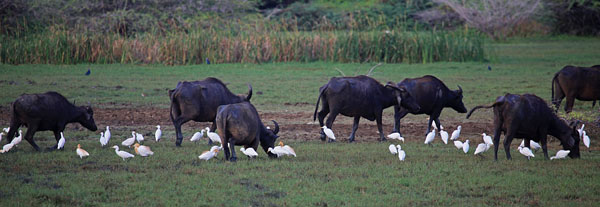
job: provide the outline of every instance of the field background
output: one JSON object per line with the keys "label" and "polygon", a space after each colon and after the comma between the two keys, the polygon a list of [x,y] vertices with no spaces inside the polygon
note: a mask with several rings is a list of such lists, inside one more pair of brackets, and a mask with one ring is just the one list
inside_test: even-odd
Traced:
{"label": "field background", "polygon": [[[241,64],[221,64],[167,67],[158,65],[4,65],[0,66],[1,112],[0,126],[8,126],[10,102],[20,94],[56,90],[78,104],[91,103],[95,110],[96,123],[100,129],[110,124],[112,131],[111,145],[120,143],[133,129],[146,135],[145,145],[151,146],[156,154],[148,158],[136,157],[125,162],[116,156],[112,148],[101,148],[98,142],[98,132],[90,132],[75,124],[70,125],[65,133],[67,140],[64,151],[37,153],[25,142],[9,153],[0,155],[1,206],[36,205],[153,205],[162,206],[179,205],[222,206],[375,205],[517,205],[544,206],[553,205],[594,206],[600,199],[599,173],[600,159],[598,148],[597,108],[591,109],[591,102],[576,102],[574,112],[568,117],[584,120],[592,141],[592,151],[582,150],[582,159],[547,161],[539,151],[530,162],[518,154],[515,141],[511,149],[514,159],[507,162],[500,146],[499,162],[493,162],[493,152],[488,152],[482,157],[472,156],[475,145],[481,142],[480,132],[491,133],[492,111],[482,110],[469,120],[448,108],[441,116],[442,124],[451,131],[459,124],[464,125],[461,140],[471,139],[471,150],[468,156],[437,139],[433,147],[422,145],[426,116],[409,115],[402,121],[407,142],[402,145],[407,154],[407,161],[401,162],[387,152],[387,145],[397,141],[377,142],[376,123],[363,120],[356,135],[358,143],[346,144],[352,118],[340,116],[333,127],[340,142],[329,144],[318,140],[318,126],[311,122],[319,87],[331,77],[341,75],[334,68],[342,70],[346,75],[365,74],[374,64],[347,64],[316,62],[311,63]],[[430,74],[439,77],[452,89],[461,84],[465,94],[464,102],[467,107],[489,103],[504,93],[535,93],[550,102],[550,82],[553,74],[565,65],[592,65],[600,62],[600,41],[593,38],[555,37],[543,39],[521,39],[491,45],[488,49],[496,57],[490,62],[411,64],[384,64],[374,70],[373,77],[383,82]],[[169,101],[166,90],[174,87],[180,80],[197,80],[210,76],[220,78],[236,93],[247,93],[246,82],[254,86],[253,102],[259,110],[263,120],[275,119],[281,123],[281,140],[296,148],[297,158],[268,159],[261,149],[256,161],[241,157],[237,163],[224,162],[222,152],[217,159],[202,163],[196,156],[209,148],[205,140],[198,144],[187,141],[191,134],[210,123],[189,123],[183,126],[185,140],[181,148],[174,147],[174,132],[168,116]],[[50,132],[39,132],[35,140],[43,147],[49,147],[55,142]],[[155,124],[161,124],[164,133],[162,142],[151,142]],[[90,157],[80,161],[74,151],[78,143],[91,153]],[[392,110],[387,108],[384,123],[386,135],[392,129]],[[555,139],[551,138],[549,154],[553,154],[560,148]],[[90,76],[83,75],[89,67],[92,71]]]}

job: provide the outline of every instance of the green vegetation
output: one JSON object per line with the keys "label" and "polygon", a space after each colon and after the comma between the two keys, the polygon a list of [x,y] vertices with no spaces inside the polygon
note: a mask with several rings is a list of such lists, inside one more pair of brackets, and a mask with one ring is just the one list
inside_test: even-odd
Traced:
{"label": "green vegetation", "polygon": [[[592,151],[582,150],[582,160],[545,161],[539,151],[531,162],[516,153],[517,140],[512,143],[513,161],[506,161],[501,150],[499,162],[493,162],[493,152],[487,152],[483,158],[461,153],[451,145],[443,145],[436,139],[434,148],[423,145],[420,136],[412,135],[402,145],[407,154],[407,162],[400,162],[385,149],[391,142],[380,143],[366,141],[366,137],[358,137],[359,144],[344,143],[346,134],[337,135],[343,139],[335,144],[320,143],[315,133],[295,140],[283,135],[280,139],[297,149],[298,158],[267,159],[261,149],[259,159],[249,161],[240,155],[238,163],[224,162],[222,152],[218,159],[202,162],[196,157],[209,147],[203,142],[197,145],[185,140],[182,148],[174,148],[172,126],[163,125],[164,141],[159,143],[152,142],[153,125],[144,126],[126,123],[114,127],[111,145],[117,144],[134,129],[145,133],[147,143],[157,154],[146,159],[139,157],[123,162],[111,148],[100,149],[97,134],[68,127],[66,151],[35,153],[25,141],[14,151],[0,155],[1,206],[36,205],[80,205],[107,206],[136,204],[166,206],[178,205],[187,206],[219,205],[230,206],[262,206],[351,205],[482,206],[486,205],[593,206],[598,203],[600,154],[596,151],[598,132],[593,123],[585,126],[592,139]],[[89,65],[0,65],[0,105],[5,109],[19,94],[56,90],[80,104],[90,103],[99,108],[167,108],[169,103],[165,92],[181,80],[197,80],[211,75],[224,80],[235,93],[246,93],[245,83],[252,83],[256,92],[251,100],[261,112],[312,112],[318,88],[330,78],[340,74],[333,68],[338,68],[348,75],[365,74],[374,64],[313,63],[237,64],[220,64],[168,67],[160,65],[90,65],[92,75],[83,76]],[[566,64],[591,65],[600,63],[598,39],[560,37],[540,40],[513,40],[509,43],[493,45],[492,50],[496,58],[490,63],[478,63],[384,64],[374,70],[373,77],[381,81],[399,81],[403,78],[432,74],[440,78],[451,88],[461,85],[465,92],[464,102],[467,107],[489,103],[504,93],[534,93],[549,101],[551,76]],[[492,113],[488,110],[477,112],[471,120],[465,120],[463,115],[447,109],[441,118],[445,126],[453,128],[455,124],[476,122],[491,123]],[[598,116],[597,109],[591,109],[591,103],[577,101],[573,117],[591,121]],[[35,135],[40,146],[47,147],[56,143],[48,131]],[[479,132],[464,132],[463,139],[471,139],[471,154],[480,138]],[[90,152],[91,157],[80,160],[74,152],[77,143]],[[308,117],[282,122],[282,134],[292,124],[313,121]],[[184,138],[189,138],[195,129],[192,123],[184,126]],[[426,117],[409,115],[406,121],[421,124]],[[560,148],[554,138],[549,150],[552,155]],[[363,121],[358,131],[363,133],[371,122]],[[389,127],[391,116],[389,108],[384,123]],[[350,119],[341,116],[338,127]],[[2,119],[0,124],[5,127],[9,121]],[[112,123],[96,118],[97,123]]]}

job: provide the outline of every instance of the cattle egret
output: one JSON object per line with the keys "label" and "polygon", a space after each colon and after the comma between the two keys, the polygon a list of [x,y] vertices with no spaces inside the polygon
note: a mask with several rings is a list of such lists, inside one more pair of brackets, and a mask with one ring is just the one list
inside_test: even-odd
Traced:
{"label": "cattle egret", "polygon": [[61,137],[58,142],[57,149],[62,149],[64,146],[66,140],[65,139],[63,135],[63,132],[60,132]]}
{"label": "cattle egret", "polygon": [[0,144],[2,140],[2,136],[4,135],[4,132],[0,132]]}
{"label": "cattle egret", "polygon": [[134,146],[136,154],[138,154],[142,156],[143,157],[149,156],[154,154],[153,151],[151,151],[150,147],[142,145],[138,144],[140,143],[135,143]]}
{"label": "cattle egret", "polygon": [[435,135],[436,132],[434,128],[432,131],[427,134],[424,144],[431,144],[431,142],[433,142]]}
{"label": "cattle egret", "polygon": [[[286,145],[282,147],[287,153],[285,153],[289,156],[293,156],[296,157],[296,154],[294,149],[288,145]],[[283,145],[283,142],[280,142],[281,145]]]}
{"label": "cattle egret", "polygon": [[207,135],[209,139],[213,142],[217,142],[222,144],[220,136],[219,137],[218,133],[212,132],[211,133],[208,127],[207,128]]}
{"label": "cattle egret", "polygon": [[462,148],[464,153],[466,153],[464,154],[468,153],[470,145],[469,147],[469,140],[466,140],[463,144]]}
{"label": "cattle egret", "polygon": [[144,141],[144,138],[142,134],[138,133],[137,132],[135,136],[138,143],[142,143],[140,142]]}
{"label": "cattle egret", "polygon": [[551,157],[550,160],[557,159],[562,159],[566,157],[570,152],[570,150],[559,150],[556,154],[556,155]]}
{"label": "cattle egret", "polygon": [[106,130],[105,130],[104,134],[106,141],[106,143],[108,143],[111,137],[111,133],[109,127],[110,126],[106,126]]}
{"label": "cattle egret", "polygon": [[453,142],[455,143],[454,144],[457,149],[462,149],[463,147],[463,143],[461,141],[457,140]]}
{"label": "cattle egret", "polygon": [[81,159],[86,156],[89,156],[89,154],[86,150],[82,149],[80,144],[78,144],[77,147],[76,152],[78,156],[80,156]]}
{"label": "cattle egret", "polygon": [[108,140],[105,135],[104,132],[101,132],[100,142],[102,147],[106,146],[108,144]]}
{"label": "cattle egret", "polygon": [[158,125],[156,126],[157,130],[155,132],[155,138],[156,142],[159,142],[161,138],[162,134],[162,132],[160,128],[160,125]]}
{"label": "cattle egret", "polygon": [[115,145],[111,148],[114,148],[117,155],[123,159],[124,162],[125,160],[125,159],[129,158],[133,158],[134,156],[134,155],[125,151],[120,151],[118,146],[116,145]]}
{"label": "cattle egret", "polygon": [[398,150],[396,146],[392,144],[390,144],[388,148],[391,154],[397,154],[398,152]]}
{"label": "cattle egret", "polygon": [[[541,145],[536,142],[532,140],[530,140],[530,148],[531,146],[534,150],[535,151],[539,150],[541,147]],[[524,147],[524,141],[526,140],[523,140],[519,146],[520,147]]]}
{"label": "cattle egret", "polygon": [[13,149],[11,148],[15,146],[14,145],[11,141],[11,143],[9,143],[3,146],[2,151],[1,149],[0,153],[5,153],[9,151],[11,150],[9,149]]}
{"label": "cattle egret", "polygon": [[241,149],[240,147],[240,151],[247,156],[251,158],[257,157],[258,155],[256,151],[252,148],[245,149],[243,146]]}
{"label": "cattle egret", "polygon": [[454,130],[451,136],[450,140],[455,140],[459,138],[461,131],[462,127],[460,126],[458,126],[456,130]]}
{"label": "cattle egret", "polygon": [[202,129],[201,132],[197,132],[193,134],[193,135],[190,139],[190,141],[195,142],[201,139],[202,138],[205,131],[206,130]]}
{"label": "cattle egret", "polygon": [[286,152],[282,147],[278,146],[274,148],[269,147],[267,151],[268,152],[270,152],[276,155],[278,156],[276,157],[279,157],[287,154],[287,150]]}
{"label": "cattle egret", "polygon": [[133,145],[136,139],[136,135],[135,131],[132,131],[132,135],[133,135],[132,137],[127,139],[123,141],[122,140],[122,145],[124,146],[128,146],[129,149],[131,145]]}
{"label": "cattle egret", "polygon": [[585,124],[582,124],[581,128],[576,130],[578,131],[579,134],[581,139],[583,136],[584,132],[583,128],[584,129]]}
{"label": "cattle egret", "polygon": [[404,142],[404,138],[402,137],[401,137],[400,133],[396,132],[393,133],[388,135],[387,134],[387,138],[392,139],[396,139],[401,141]]}
{"label": "cattle egret", "polygon": [[484,143],[488,145],[493,145],[493,142],[491,136],[487,135],[485,134],[487,133],[482,133]]}
{"label": "cattle egret", "polygon": [[207,151],[203,152],[198,158],[202,160],[208,160],[214,157],[215,157],[219,150],[217,149],[213,149],[215,150]]}
{"label": "cattle egret", "polygon": [[526,156],[529,161],[531,157],[535,157],[533,153],[529,148],[525,147],[518,147],[519,151],[522,155]]}
{"label": "cattle egret", "polygon": [[487,151],[489,149],[489,145],[485,143],[480,143],[477,147],[474,153],[474,155],[477,155]]}
{"label": "cattle egret", "polygon": [[19,144],[22,140],[22,130],[19,130],[19,136],[14,138],[11,143],[15,146]]}
{"label": "cattle egret", "polygon": [[323,131],[327,137],[328,137],[333,140],[335,140],[336,139],[334,134],[332,130],[328,128],[326,127],[328,126],[323,125],[325,126],[322,126]]}
{"label": "cattle egret", "polygon": [[10,129],[10,127],[6,127],[8,128],[3,128],[3,131],[6,133],[8,133]]}
{"label": "cattle egret", "polygon": [[398,151],[398,156],[400,161],[404,161],[406,156],[406,155],[405,151],[401,150]]}
{"label": "cattle egret", "polygon": [[583,132],[583,142],[585,146],[589,149],[590,147],[590,139],[586,132],[584,130]]}
{"label": "cattle egret", "polygon": [[449,136],[447,132],[442,129],[441,131],[440,129],[440,134],[441,138],[445,145],[446,144],[447,144]]}
{"label": "cattle egret", "polygon": [[[220,152],[222,149],[222,145],[220,146],[212,146],[209,151],[214,151],[212,150],[218,149]],[[219,156],[217,155],[219,154],[215,154],[215,157]]]}
{"label": "cattle egret", "polygon": [[[434,129],[439,130],[443,130],[444,128],[440,123],[440,128],[439,129],[437,128],[435,120],[433,121],[432,121],[431,125]],[[429,118],[426,119],[429,120]]]}

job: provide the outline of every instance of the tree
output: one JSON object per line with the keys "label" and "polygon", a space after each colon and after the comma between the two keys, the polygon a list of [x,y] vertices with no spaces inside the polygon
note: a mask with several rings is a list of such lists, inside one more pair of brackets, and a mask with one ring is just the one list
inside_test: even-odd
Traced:
{"label": "tree", "polygon": [[479,30],[494,39],[504,39],[508,33],[519,24],[537,14],[541,0],[434,0],[434,2],[450,7],[455,12],[469,25]]}

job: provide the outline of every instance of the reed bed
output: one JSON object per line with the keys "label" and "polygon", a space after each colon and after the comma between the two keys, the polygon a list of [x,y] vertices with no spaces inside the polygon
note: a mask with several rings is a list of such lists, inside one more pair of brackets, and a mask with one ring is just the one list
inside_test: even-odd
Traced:
{"label": "reed bed", "polygon": [[213,63],[254,63],[277,62],[309,62],[314,61],[337,62],[363,62],[367,61],[393,63],[425,63],[441,61],[481,61],[485,59],[484,48],[485,37],[468,29],[452,31],[408,31],[404,29],[373,31],[335,30],[299,31],[287,25],[256,25],[239,27],[235,29],[211,28],[175,31],[171,32],[148,32],[127,37],[117,33],[99,34],[76,32],[56,27],[52,27],[40,33],[17,36],[0,36],[0,62],[8,64],[66,64],[89,63],[135,63],[176,65],[204,63],[207,58]]}

